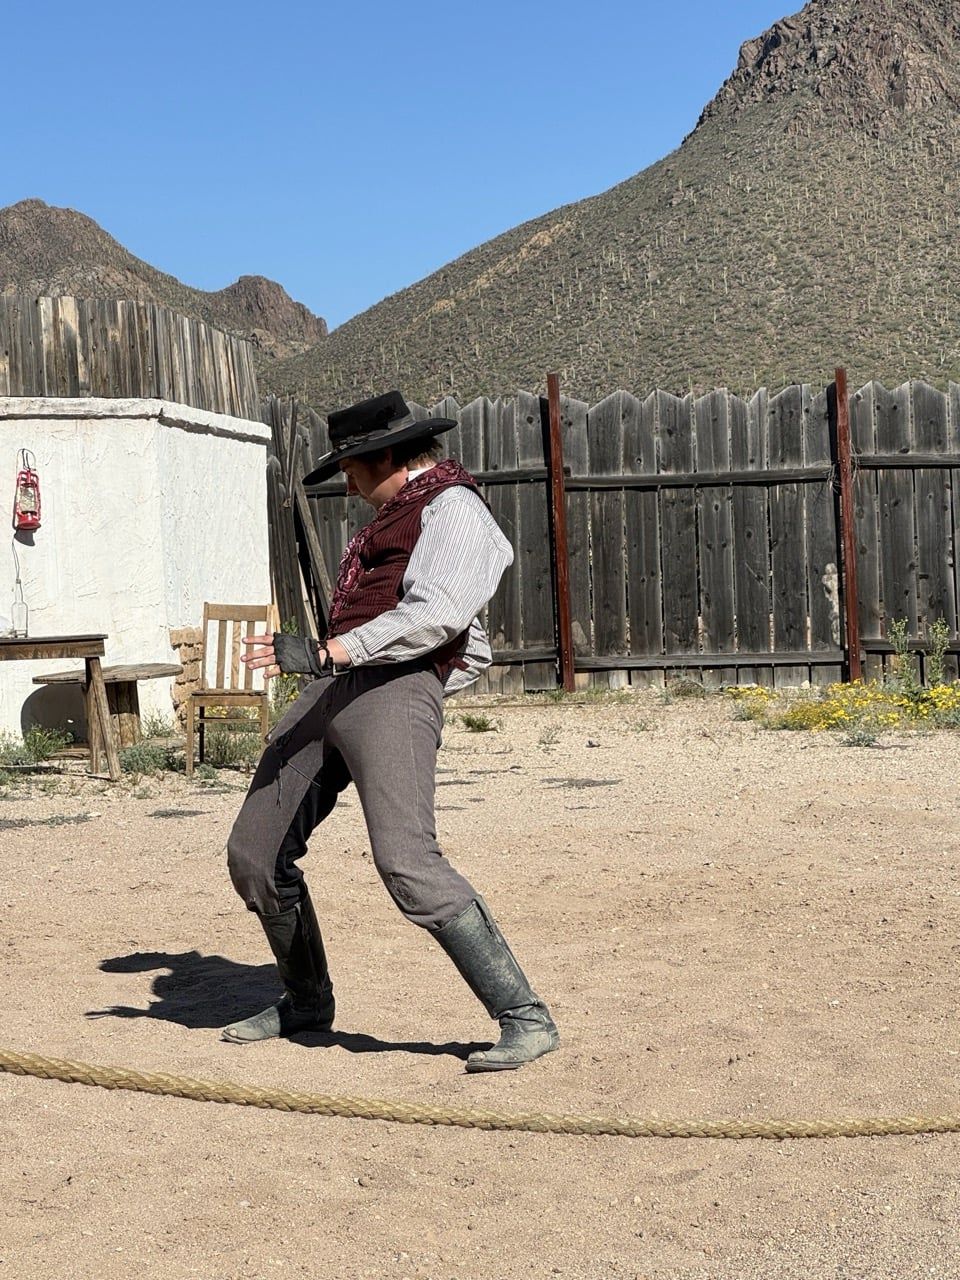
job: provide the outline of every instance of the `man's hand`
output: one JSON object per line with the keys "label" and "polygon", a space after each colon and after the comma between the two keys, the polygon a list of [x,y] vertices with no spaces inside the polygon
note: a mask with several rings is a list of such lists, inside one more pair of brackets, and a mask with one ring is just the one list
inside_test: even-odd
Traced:
{"label": "man's hand", "polygon": [[[252,669],[262,669],[266,681],[280,674],[307,674],[320,677],[326,650],[314,640],[284,633],[274,633],[243,637],[243,644],[252,647],[252,652],[243,654],[241,660]],[[336,639],[328,642],[331,658],[339,666],[349,665],[349,657],[341,644]]]}
{"label": "man's hand", "polygon": [[273,634],[259,634],[243,637],[241,643],[252,648],[241,655],[241,661],[253,670],[263,669],[264,680],[268,681],[281,673],[281,669],[277,661]]}

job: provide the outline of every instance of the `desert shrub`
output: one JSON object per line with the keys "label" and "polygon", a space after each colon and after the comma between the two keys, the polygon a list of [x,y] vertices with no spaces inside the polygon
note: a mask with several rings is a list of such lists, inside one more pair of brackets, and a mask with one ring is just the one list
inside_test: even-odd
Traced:
{"label": "desert shrub", "polygon": [[852,730],[843,739],[843,745],[864,748],[877,746],[879,741],[878,736],[876,733],[868,729],[860,727]]}
{"label": "desert shrub", "polygon": [[493,720],[485,714],[465,712],[461,714],[461,721],[464,727],[468,732],[481,733],[498,731],[500,727],[499,722]]}
{"label": "desert shrub", "polygon": [[46,729],[39,726],[32,726],[21,739],[9,734],[0,734],[0,767],[7,766],[21,768],[46,761],[60,751],[72,741],[72,736],[64,731]]}
{"label": "desert shrub", "polygon": [[145,774],[183,771],[185,766],[182,754],[169,747],[162,746],[155,742],[146,740],[120,749],[119,755],[121,770],[126,773],[135,774]]}
{"label": "desert shrub", "polygon": [[825,703],[810,701],[804,699],[787,706],[779,711],[767,712],[767,727],[774,729],[793,730],[820,730],[832,727],[830,722],[831,710]]}
{"label": "desert shrub", "polygon": [[205,762],[216,768],[253,764],[257,761],[263,748],[263,744],[259,733],[244,730],[214,729],[207,728],[205,736],[204,751]]}
{"label": "desert shrub", "polygon": [[735,701],[734,719],[741,721],[763,721],[767,714],[771,700],[776,696],[773,690],[758,685],[730,686],[724,692]]}
{"label": "desert shrub", "polygon": [[142,718],[141,724],[143,737],[147,739],[158,738],[166,738],[174,736],[174,726],[172,718],[165,717],[161,713],[152,711],[146,713]]}
{"label": "desert shrub", "polygon": [[47,760],[65,748],[73,739],[70,733],[54,729],[46,729],[39,726],[32,726],[24,736],[24,744],[29,759],[34,762],[41,762]]}
{"label": "desert shrub", "polygon": [[925,676],[927,685],[931,687],[944,686],[945,662],[946,651],[951,639],[950,629],[942,616],[930,626],[927,633],[926,642]]}
{"label": "desert shrub", "polygon": [[[910,684],[911,676],[907,674],[907,689],[896,683],[877,681],[832,684],[816,692],[776,691],[753,691],[748,687],[727,690],[736,702],[735,718],[754,720],[764,728],[807,731],[844,730],[850,736],[857,733],[874,737],[891,728],[960,728],[960,681],[927,688]],[[851,745],[872,745],[859,741]]]}

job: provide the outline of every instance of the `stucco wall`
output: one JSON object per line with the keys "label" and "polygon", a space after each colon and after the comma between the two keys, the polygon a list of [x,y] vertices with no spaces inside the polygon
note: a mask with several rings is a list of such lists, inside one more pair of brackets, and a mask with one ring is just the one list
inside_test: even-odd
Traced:
{"label": "stucco wall", "polygon": [[[11,504],[17,451],[24,446],[36,455],[42,498],[42,525],[31,546],[17,543],[31,635],[107,632],[105,663],[177,661],[168,636],[172,629],[200,625],[203,600],[256,603],[270,600],[265,452],[270,429],[262,424],[153,400],[0,398],[0,449]],[[32,722],[48,723],[76,713],[76,704],[56,702],[51,689],[31,684],[34,674],[78,667],[83,663],[64,661],[0,663],[0,731],[19,733]],[[140,685],[141,709],[172,717],[171,682],[147,680]],[[15,573],[9,540],[0,555],[0,616],[10,618]]]}

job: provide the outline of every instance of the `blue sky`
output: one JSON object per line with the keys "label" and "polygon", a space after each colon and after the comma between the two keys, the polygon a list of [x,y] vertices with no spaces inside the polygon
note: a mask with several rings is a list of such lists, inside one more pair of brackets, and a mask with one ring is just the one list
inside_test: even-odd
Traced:
{"label": "blue sky", "polygon": [[438,0],[264,3],[168,0],[154,4],[9,0],[3,14],[5,121],[0,206],[31,196],[86,212],[135,254],[195,287],[217,290],[243,274],[269,275],[334,326],[504,230],[563,204],[602,192],[675,149],[736,63],[739,45],[802,5],[802,0],[687,0],[671,5],[623,0],[488,0],[480,5]]}

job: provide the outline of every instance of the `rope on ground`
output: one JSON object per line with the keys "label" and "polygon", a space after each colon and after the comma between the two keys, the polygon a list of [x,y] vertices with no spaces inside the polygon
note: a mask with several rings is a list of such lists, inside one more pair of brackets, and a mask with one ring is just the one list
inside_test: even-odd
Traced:
{"label": "rope on ground", "polygon": [[531,1112],[505,1113],[497,1111],[300,1093],[94,1065],[0,1049],[0,1070],[16,1075],[182,1098],[344,1118],[385,1120],[399,1123],[555,1134],[654,1138],[773,1139],[885,1136],[960,1132],[960,1115],[852,1118],[832,1120],[665,1120],[633,1117],[617,1118]]}

